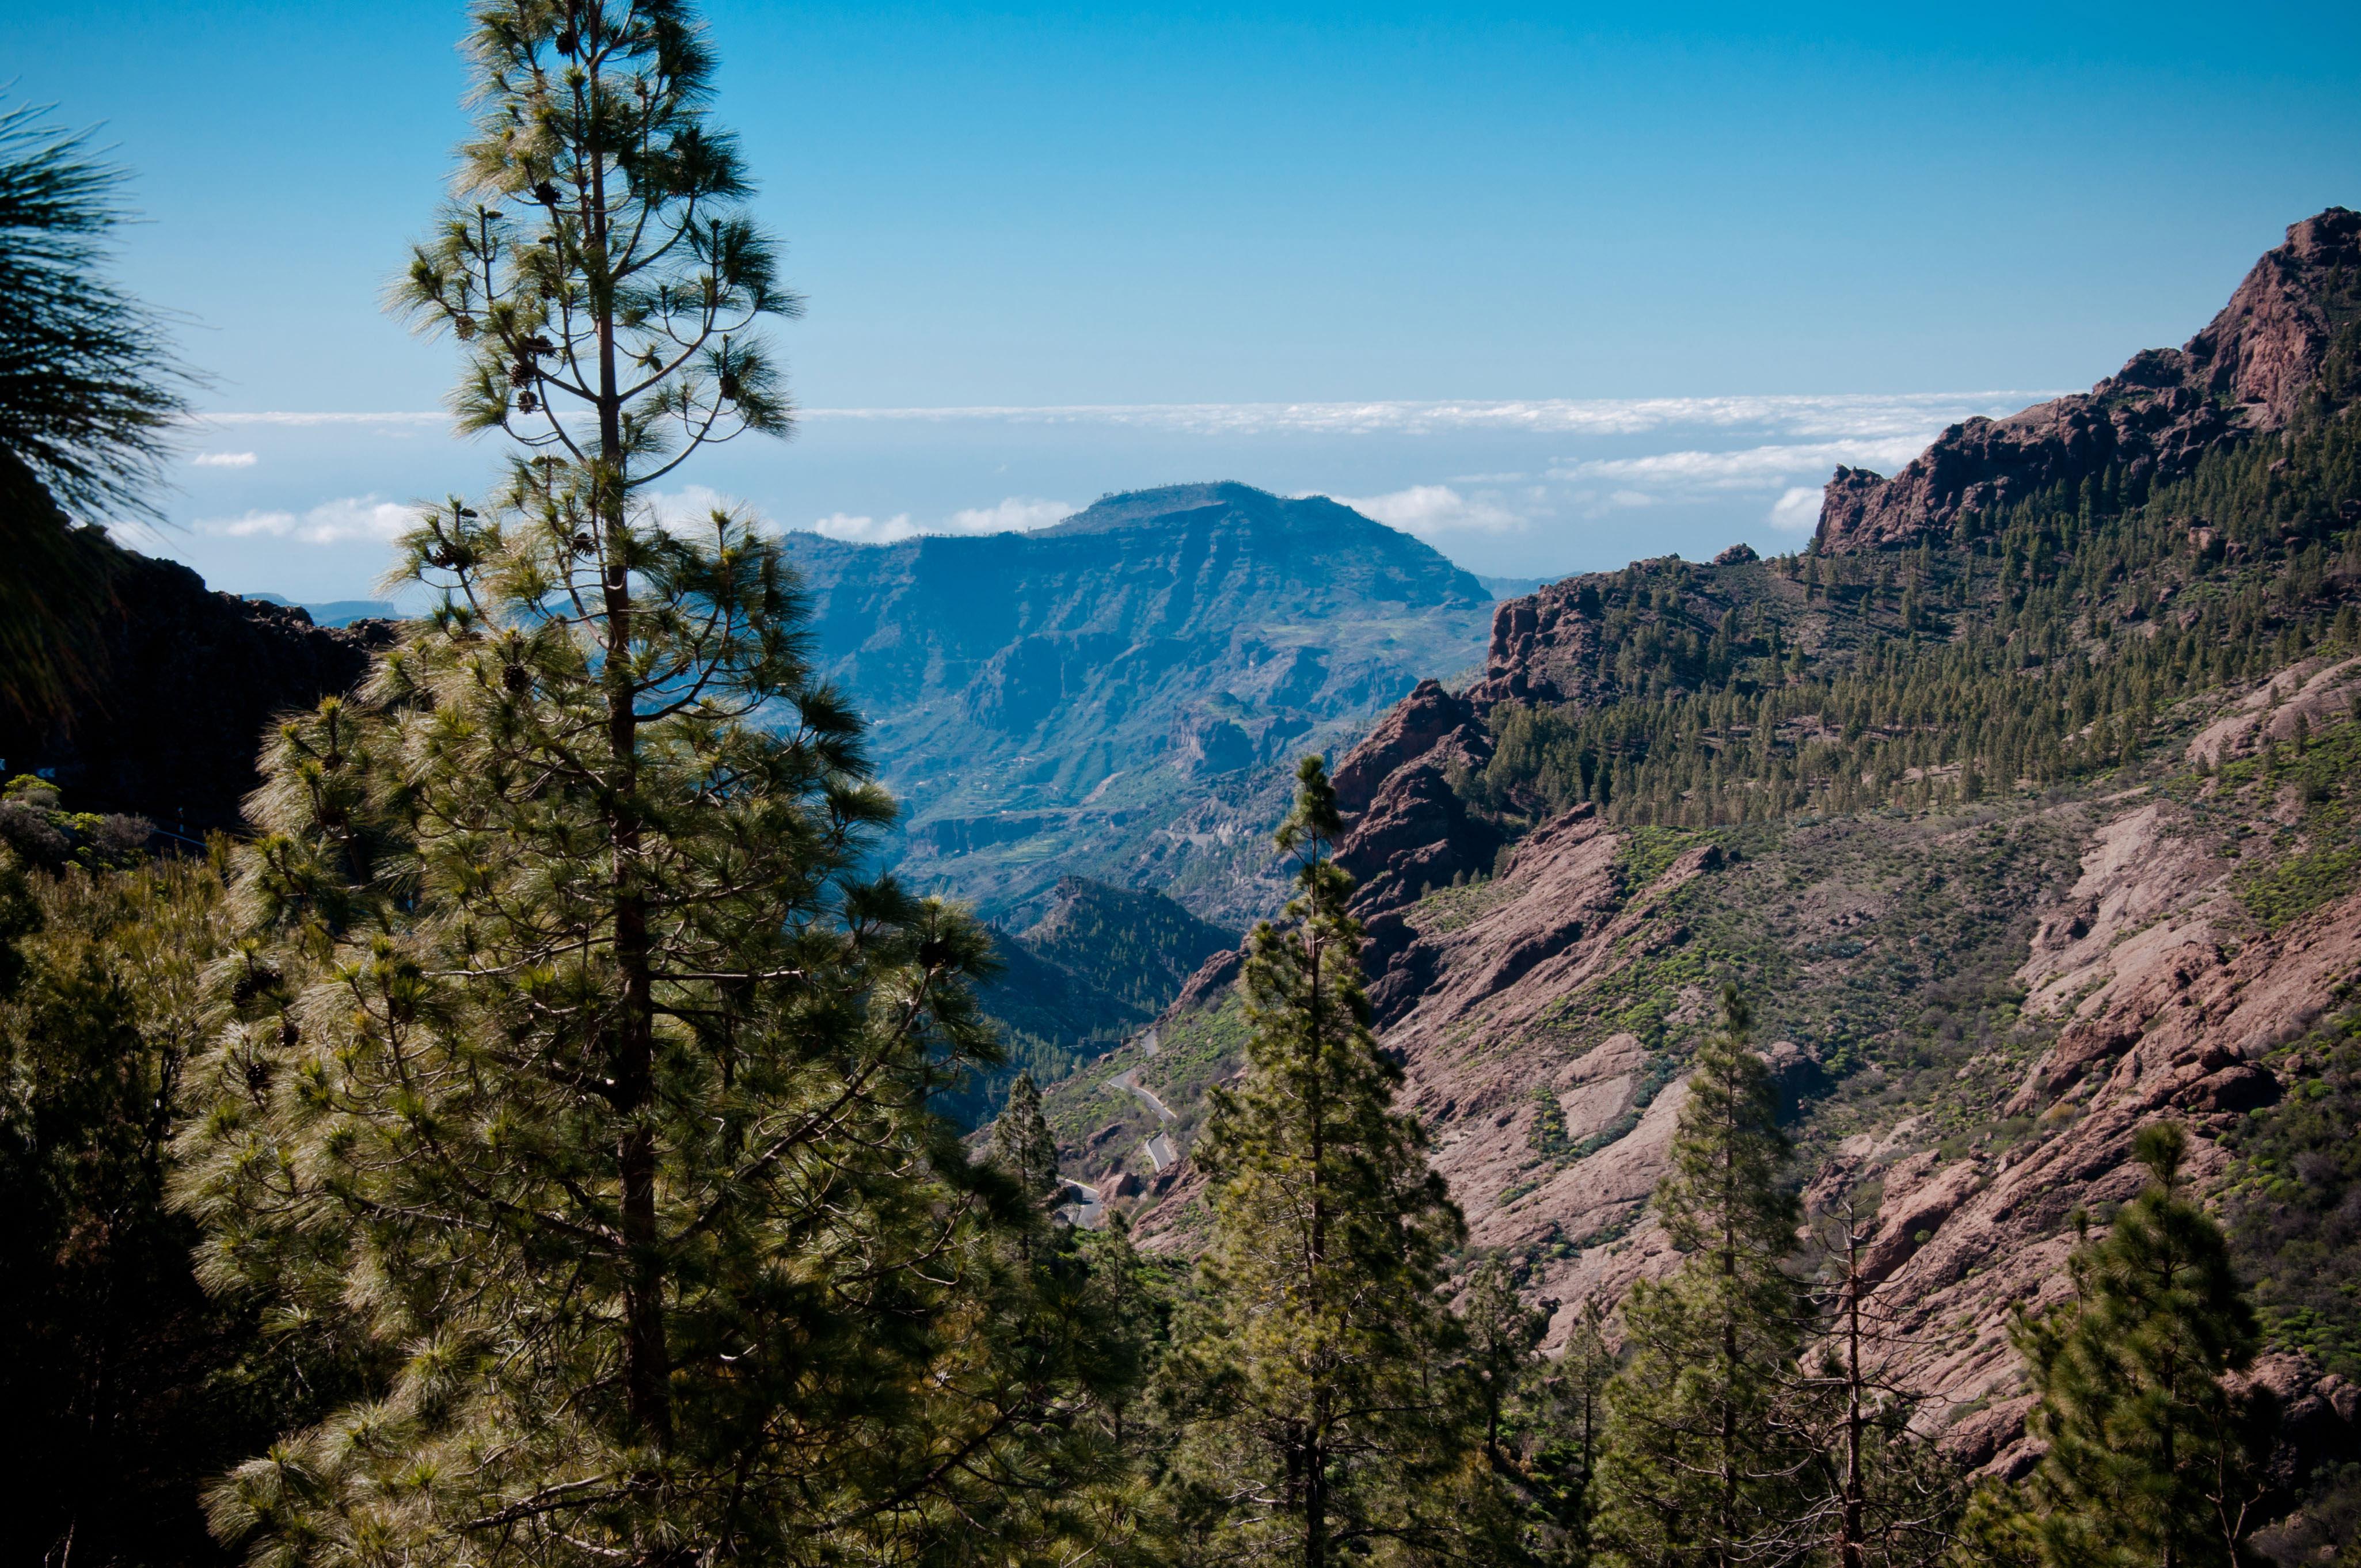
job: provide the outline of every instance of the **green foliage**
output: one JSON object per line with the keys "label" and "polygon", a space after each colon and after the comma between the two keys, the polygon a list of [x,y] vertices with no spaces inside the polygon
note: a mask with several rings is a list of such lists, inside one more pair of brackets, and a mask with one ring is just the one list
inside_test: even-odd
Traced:
{"label": "green foliage", "polygon": [[9,781],[0,797],[0,840],[27,866],[55,872],[70,864],[90,871],[126,868],[142,863],[155,826],[139,817],[66,811],[60,790],[47,781],[26,774]]}
{"label": "green foliage", "polygon": [[[1620,824],[1698,827],[1878,806],[1970,801],[2102,775],[2136,759],[2180,700],[2229,681],[2257,678],[2326,643],[2349,652],[2356,634],[2337,586],[2361,573],[2361,536],[2346,509],[2361,496],[2361,433],[2350,419],[2328,419],[2276,437],[2212,449],[2189,476],[2153,488],[2112,474],[1960,520],[1959,547],[1899,555],[1813,556],[1810,570],[1829,586],[1824,642],[1808,658],[1795,646],[1814,594],[1760,567],[1699,569],[1676,562],[1647,562],[1585,583],[1601,628],[1584,701],[1550,708],[1503,705],[1492,713],[1496,755],[1465,787],[1472,801],[1510,819],[1554,815],[1587,799]],[[1952,606],[1946,624],[1889,613],[1896,579],[1923,602]],[[2191,518],[2211,519],[2224,558],[2202,546]]]}
{"label": "green foliage", "polygon": [[972,1127],[987,1119],[1016,1072],[1031,1072],[1037,1083],[1057,1083],[1085,1060],[1113,1049],[1155,1020],[1207,958],[1237,946],[1237,935],[1200,920],[1170,898],[1067,877],[1058,884],[1049,915],[1019,935],[994,934],[999,968],[978,989],[979,1003],[998,1034],[1005,1061],[1000,1069],[982,1070],[939,1095],[937,1107],[956,1123]]}
{"label": "green foliage", "polygon": [[1584,1299],[1559,1356],[1530,1381],[1524,1399],[1511,1406],[1508,1426],[1511,1452],[1518,1459],[1532,1510],[1547,1521],[1543,1538],[1554,1542],[1556,1559],[1579,1564],[1589,1561],[1593,1546],[1591,1519],[1597,1504],[1594,1486],[1603,1431],[1605,1392],[1617,1368],[1617,1357],[1607,1343],[1603,1315],[1595,1299]]}
{"label": "green foliage", "polygon": [[2256,1300],[2270,1343],[2312,1354],[2328,1368],[2350,1378],[2361,1377],[2361,1305],[2350,1286],[2361,1273],[2361,1219],[2351,1198],[2361,1187],[2361,1144],[2352,1134],[2361,1123],[2361,1012],[2348,1012],[2286,1048],[2274,1064],[2293,1081],[2280,1104],[2254,1112],[2229,1140],[2238,1157],[2224,1201],[2235,1254],[2243,1272],[2255,1280]]}
{"label": "green foliage", "polygon": [[[123,217],[118,196],[125,171],[93,159],[87,134],[64,134],[45,122],[46,107],[21,106],[0,112],[0,449],[21,462],[66,509],[94,518],[111,512],[156,517],[148,499],[159,483],[192,378],[173,360],[163,319],[104,280],[109,234]],[[0,620],[14,634],[69,620],[79,604],[41,609],[42,589],[71,585],[38,573],[13,582]],[[12,564],[21,569],[55,561],[53,544],[27,559],[18,557],[16,527],[48,523],[45,515],[0,507]]]}
{"label": "green foliage", "polygon": [[1043,958],[1083,977],[1098,991],[1143,1021],[1161,1011],[1207,958],[1237,946],[1238,933],[1198,918],[1171,898],[1067,877],[1055,891],[1050,915],[1023,935],[1027,947]]}
{"label": "green foliage", "polygon": [[1537,1348],[1548,1326],[1549,1314],[1527,1305],[1519,1295],[1506,1267],[1495,1257],[1477,1267],[1467,1293],[1464,1320],[1470,1347],[1470,1362],[1479,1384],[1484,1408],[1485,1450],[1496,1466],[1503,1464],[1502,1431],[1515,1401],[1523,1394]]}
{"label": "green foliage", "polygon": [[97,620],[106,607],[108,585],[103,536],[75,530],[73,521],[158,517],[152,502],[194,378],[172,358],[165,321],[104,279],[109,234],[120,220],[121,170],[93,159],[87,134],[63,134],[47,123],[41,106],[0,109],[0,555],[9,565],[0,576],[0,707],[37,719],[54,716],[86,681]]}
{"label": "green foliage", "polygon": [[1626,890],[1637,891],[1652,883],[1686,850],[1706,839],[1704,835],[1690,831],[1639,823],[1620,837],[1616,850],[1616,871]]}
{"label": "green foliage", "polygon": [[1722,1564],[1754,1560],[1802,1514],[1799,1476],[1811,1453],[1778,1418],[1801,1344],[1803,1305],[1797,1283],[1783,1266],[1795,1247],[1796,1204],[1777,1184],[1788,1145],[1776,1127],[1776,1098],[1761,1060],[1748,1047],[1752,1016],[1733,989],[1724,994],[1724,1027],[1700,1047],[1675,1135],[1672,1165],[1655,1200],[1668,1232],[1686,1257],[1664,1284],[1636,1283],[1625,1300],[1626,1365],[1608,1388],[1606,1438],[1597,1476],[1596,1544],[1605,1562],[1620,1564]]}
{"label": "green foliage", "polygon": [[1454,1366],[1462,1333],[1436,1297],[1444,1253],[1462,1239],[1461,1219],[1425,1162],[1420,1124],[1389,1108],[1400,1071],[1376,1049],[1356,961],[1361,932],[1345,911],[1353,883],[1323,852],[1339,829],[1318,759],[1304,760],[1296,810],[1279,836],[1301,859],[1287,927],[1259,926],[1245,977],[1250,1030],[1243,1081],[1213,1091],[1213,1115],[1195,1152],[1207,1179],[1213,1233],[1159,1379],[1161,1404],[1179,1429],[1163,1489],[1178,1557],[1190,1563],[1253,1559],[1320,1568],[1352,1556],[1387,1563],[1505,1547],[1509,1516],[1477,1442],[1477,1413],[1467,1378]]}
{"label": "green foliage", "polygon": [[[708,121],[715,60],[691,8],[676,0],[597,0],[588,4],[480,5],[467,46],[481,108],[474,139],[462,148],[459,192],[430,239],[416,246],[392,303],[426,331],[456,336],[467,361],[455,402],[465,430],[500,430],[542,450],[603,467],[591,522],[613,527],[623,493],[657,480],[704,444],[748,432],[785,435],[791,414],[757,328],[763,318],[800,316],[802,300],[777,281],[773,245],[743,208],[752,191],[731,137]],[[595,436],[578,436],[565,416],[586,410],[597,415]]]}
{"label": "green foliage", "polygon": [[2263,756],[2230,765],[2221,782],[2226,787],[2251,781],[2267,789],[2292,790],[2303,813],[2299,827],[2303,848],[2277,859],[2245,883],[2241,899],[2259,924],[2273,931],[2351,888],[2361,867],[2361,820],[2356,813],[2356,780],[2361,780],[2361,723],[2348,718],[2323,729],[2317,740],[2302,735],[2290,749],[2273,748]]}
{"label": "green foliage", "polygon": [[2152,1173],[2148,1188],[2118,1212],[2108,1235],[2072,1255],[2075,1300],[2038,1318],[2020,1319],[2015,1335],[2038,1400],[2027,1428],[2048,1445],[2041,1464],[2012,1499],[1987,1495],[1972,1524],[1990,1552],[2059,1568],[2083,1564],[2235,1564],[2266,1488],[2272,1415],[2267,1394],[2235,1389],[2226,1379],[2249,1365],[2261,1336],[2220,1227],[2186,1194],[2182,1176],[2188,1136],[2179,1123],[2148,1124],[2135,1137],[2135,1153]]}
{"label": "green foliage", "polygon": [[986,1157],[1036,1203],[1046,1203],[1061,1190],[1056,1139],[1042,1114],[1040,1094],[1029,1074],[1021,1074],[1012,1082],[1002,1115],[994,1123]]}
{"label": "green foliage", "polygon": [[12,1439],[12,1506],[0,1516],[0,1557],[11,1562],[213,1562],[199,1498],[201,1486],[353,1378],[352,1351],[292,1324],[269,1322],[250,1303],[209,1299],[190,1267],[196,1229],[163,1206],[175,1086],[204,1031],[201,972],[224,942],[221,881],[205,862],[159,861],[122,872],[23,873],[0,848],[0,1407],[7,1409]]}
{"label": "green foliage", "polygon": [[1538,1354],[1556,1303],[1528,1305],[1517,1289],[1520,1273],[1497,1255],[1477,1264],[1466,1291],[1462,1314],[1471,1366],[1481,1402],[1484,1451],[1494,1473],[1521,1502],[1526,1552],[1536,1561],[1580,1562],[1587,1548],[1587,1484],[1595,1464],[1598,1398],[1612,1367],[1596,1303],[1586,1302],[1562,1355],[1550,1362]]}

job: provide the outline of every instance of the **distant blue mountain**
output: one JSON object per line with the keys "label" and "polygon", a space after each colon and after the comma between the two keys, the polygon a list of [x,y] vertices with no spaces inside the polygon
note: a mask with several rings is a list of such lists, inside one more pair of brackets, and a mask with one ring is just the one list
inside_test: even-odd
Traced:
{"label": "distant blue mountain", "polygon": [[1235,929],[1284,902],[1284,871],[1268,834],[1288,806],[1294,759],[1307,751],[1341,751],[1422,677],[1473,676],[1489,639],[1495,595],[1425,543],[1324,498],[1286,499],[1240,484],[1200,484],[1113,495],[1060,523],[1029,532],[853,545],[799,532],[785,536],[813,604],[812,650],[822,673],[849,690],[870,719],[869,751],[904,806],[901,872],[914,885],[972,899],[988,916],[1019,922],[1040,915],[1061,876],[1167,894],[1201,917]]}
{"label": "distant blue mountain", "polygon": [[398,619],[401,613],[390,601],[355,599],[313,603],[295,601],[272,593],[248,593],[239,597],[254,601],[302,609],[307,612],[315,625],[339,629],[359,620],[380,619]]}

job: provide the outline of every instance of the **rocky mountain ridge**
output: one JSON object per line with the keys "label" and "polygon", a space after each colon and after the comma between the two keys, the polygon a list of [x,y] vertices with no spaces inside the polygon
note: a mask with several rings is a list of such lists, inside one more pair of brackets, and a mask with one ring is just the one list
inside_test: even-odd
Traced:
{"label": "rocky mountain ridge", "polygon": [[2032,407],[2004,420],[1974,419],[1947,429],[1927,451],[1892,477],[1840,466],[1826,488],[1817,545],[1830,554],[1911,546],[1927,538],[1945,539],[1961,518],[1993,510],[2032,489],[2060,483],[2077,484],[2112,466],[2131,477],[2170,477],[2187,471],[2199,455],[2227,441],[2285,430],[2314,395],[2338,329],[2361,315],[2361,214],[2335,206],[2290,227],[2285,244],[2261,257],[2216,318],[2179,349],[2146,349],[2091,390]]}
{"label": "rocky mountain ridge", "polygon": [[393,641],[390,622],[363,620],[337,628],[320,627],[304,609],[210,590],[189,567],[127,550],[88,528],[77,531],[104,584],[105,609],[92,632],[85,675],[65,712],[37,717],[0,711],[0,766],[8,773],[49,773],[82,809],[135,814],[190,834],[242,826],[241,802],[258,782],[255,761],[262,738],[278,716],[352,688],[366,674],[371,653]]}
{"label": "rocky mountain ridge", "polygon": [[[1480,1250],[1510,1258],[1527,1294],[1556,1303],[1553,1344],[1586,1299],[1605,1304],[1675,1260],[1646,1202],[1665,1168],[1687,1054],[1726,979],[1754,999],[1763,1048],[1789,1102],[1807,1202],[1872,1217],[1872,1272],[1954,1453],[2004,1474],[2030,1464],[2009,1316],[2057,1300],[2078,1211],[2103,1215],[2139,1187],[2129,1138],[2142,1121],[2170,1114],[2199,1134],[2198,1174],[2225,1205],[2286,1204],[2293,1189],[2240,1152],[2256,1120],[2316,1094],[2321,1067],[2361,1025],[2361,493],[2343,252],[2361,221],[2336,210],[2295,229],[2178,362],[2183,386],[2226,386],[2245,413],[2119,440],[2097,466],[2060,472],[2047,439],[1987,443],[1998,467],[1948,489],[1957,432],[1896,478],[1920,499],[1908,529],[1861,526],[1840,475],[1816,553],[1780,562],[1652,563],[1564,581],[1499,607],[1482,676],[1461,690],[1425,681],[1334,765],[1375,1019]],[[1072,1170],[1131,1199],[1144,1245],[1185,1250],[1203,1218],[1185,1150],[1209,1087],[1236,1069],[1235,953],[1212,959],[1153,1030],[1049,1094]],[[2255,1374],[2283,1395],[2303,1466],[2361,1453],[2361,1392],[2321,1361],[2311,1328],[2265,1298],[2275,1345]],[[1684,734],[1711,762],[1686,794],[1631,794],[1636,755],[1537,761],[1535,716],[1641,712],[1691,717],[1605,735]],[[1895,760],[1856,761],[1858,806],[1785,804],[1809,755],[1868,758],[1884,735]],[[1967,729],[1992,736],[2009,765],[1982,788],[1976,764],[1910,762],[1922,734]],[[2174,650],[2173,686],[2133,681],[2118,720],[2094,692],[2154,647]],[[2067,705],[2070,768],[2015,705],[2039,681]],[[1978,683],[1912,684],[1922,663],[1988,645]],[[2158,477],[2179,464],[2213,510],[2201,520]],[[1591,789],[1572,802],[1527,784],[1536,767]],[[1773,699],[1806,690],[1837,707],[1788,718]],[[2001,424],[2035,433],[2068,416],[2054,406]],[[1160,1132],[1178,1162],[1139,1153]]]}

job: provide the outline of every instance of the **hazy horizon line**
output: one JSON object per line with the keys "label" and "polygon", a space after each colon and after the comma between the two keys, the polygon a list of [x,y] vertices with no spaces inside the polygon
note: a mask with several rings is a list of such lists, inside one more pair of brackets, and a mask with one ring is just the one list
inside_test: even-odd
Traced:
{"label": "hazy horizon line", "polygon": [[[1635,398],[1453,400],[1321,400],[1083,404],[810,407],[796,411],[799,419],[813,421],[948,422],[968,421],[1042,423],[1109,423],[1200,433],[1400,433],[1486,428],[1530,433],[1635,434],[1675,425],[1788,425],[1803,434],[1837,422],[1848,434],[1867,434],[1861,419],[1883,412],[1923,422],[1925,410],[1971,405],[2015,409],[2065,394],[2040,389],[1992,389],[1981,390],[1895,393],[1747,394]],[[448,424],[456,417],[443,411],[213,411],[192,415],[187,422],[199,425]]]}

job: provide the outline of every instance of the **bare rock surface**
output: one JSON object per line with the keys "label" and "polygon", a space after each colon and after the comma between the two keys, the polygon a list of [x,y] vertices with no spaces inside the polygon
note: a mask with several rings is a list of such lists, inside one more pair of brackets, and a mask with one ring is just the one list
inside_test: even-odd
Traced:
{"label": "bare rock surface", "polygon": [[[2279,1090],[2262,1056],[2311,1026],[2361,974],[2361,894],[2348,894],[2267,936],[2237,918],[2211,825],[2186,806],[2135,793],[2076,818],[2080,859],[2027,918],[2018,950],[2027,1025],[2049,1042],[2019,1068],[1963,1069],[1960,1093],[2032,1127],[2011,1139],[1944,1137],[1933,1117],[1893,1114],[1841,1137],[1814,1132],[1834,1111],[1803,1110],[1808,1204],[1827,1211],[1857,1195],[1872,1233],[1867,1268],[1904,1343],[1904,1372],[1924,1392],[1953,1453],[2001,1475],[2029,1466],[2010,1315],[2059,1300],[2077,1211],[2103,1213],[2144,1184],[2129,1152],[2133,1132],[2158,1114],[2181,1118],[2199,1135],[2191,1166],[2201,1188],[2218,1180],[2229,1160],[2219,1132]],[[1586,1298],[1611,1308],[1634,1279],[1663,1274],[1679,1261],[1646,1205],[1664,1172],[1686,1085],[1679,1065],[1625,1030],[1590,1036],[1570,1025],[1565,1003],[1631,964],[1674,952],[1687,938],[1680,912],[1735,872],[1713,844],[1697,845],[1635,883],[1618,855],[1627,839],[1585,809],[1553,821],[1518,844],[1497,879],[1388,915],[1400,933],[1372,980],[1388,1048],[1406,1068],[1400,1103],[1420,1116],[1477,1247],[1527,1258],[1526,1292],[1558,1304],[1549,1348],[1559,1346]],[[1798,894],[1813,930],[1844,939],[1886,917],[1875,888]],[[1184,1164],[1140,1227],[1151,1246],[1186,1245],[1191,1233],[1176,1221],[1201,1190]],[[1812,1066],[1793,1041],[1773,1041],[1763,1054],[1789,1072]],[[1554,1116],[1557,1158],[1541,1158],[1537,1119]],[[1692,1035],[1710,1008],[1702,992],[1681,999]]]}
{"label": "bare rock surface", "polygon": [[2185,752],[2190,761],[2212,765],[2257,752],[2266,736],[2281,744],[2294,740],[2300,726],[2315,730],[2333,719],[2349,715],[2361,696],[2361,659],[2329,660],[2304,660],[2259,686],[2191,740]]}

